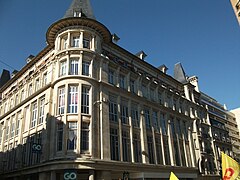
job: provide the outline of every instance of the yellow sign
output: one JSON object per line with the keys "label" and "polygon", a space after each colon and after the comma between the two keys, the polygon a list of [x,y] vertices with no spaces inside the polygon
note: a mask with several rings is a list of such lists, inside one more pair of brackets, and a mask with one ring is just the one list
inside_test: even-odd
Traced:
{"label": "yellow sign", "polygon": [[239,162],[237,162],[233,159],[227,155],[222,152],[222,179],[225,180],[233,180],[240,179],[240,174],[239,176],[240,171],[240,167],[238,163]]}
{"label": "yellow sign", "polygon": [[172,172],[171,172],[169,180],[179,180],[176,175]]}

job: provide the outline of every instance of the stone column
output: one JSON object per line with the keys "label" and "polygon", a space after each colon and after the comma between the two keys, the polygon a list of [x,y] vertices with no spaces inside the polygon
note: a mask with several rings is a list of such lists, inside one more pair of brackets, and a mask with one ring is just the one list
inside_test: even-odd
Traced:
{"label": "stone column", "polygon": [[72,47],[71,46],[71,36],[70,32],[68,32],[68,35],[67,42],[68,40],[67,47],[68,48]]}
{"label": "stone column", "polygon": [[56,172],[55,171],[51,171],[51,175],[50,176],[51,180],[56,180]]}
{"label": "stone column", "polygon": [[83,31],[80,32],[79,43],[79,47],[82,48],[83,48],[83,38],[84,34],[83,36]]}
{"label": "stone column", "polygon": [[95,176],[94,170],[90,170],[89,173],[89,179],[87,180],[94,180],[94,176]]}
{"label": "stone column", "polygon": [[94,51],[95,51],[95,38],[96,40],[95,35],[92,35],[91,42],[91,50]]}
{"label": "stone column", "polygon": [[171,130],[171,120],[169,119],[169,115],[167,115],[167,127],[168,131],[167,129],[168,135],[168,139],[169,147],[169,151],[170,157],[171,165],[174,166],[174,161],[173,154],[174,156],[173,152],[172,143],[173,136]]}

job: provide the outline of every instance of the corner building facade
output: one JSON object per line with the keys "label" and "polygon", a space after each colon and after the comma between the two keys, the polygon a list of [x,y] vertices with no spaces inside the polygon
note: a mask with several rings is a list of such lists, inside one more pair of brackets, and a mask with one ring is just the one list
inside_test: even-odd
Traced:
{"label": "corner building facade", "polygon": [[[203,156],[199,144],[197,123],[200,119],[207,120],[207,111],[199,102],[200,95],[190,83],[183,84],[159,69],[154,67],[138,57],[130,53],[112,42],[112,37],[108,29],[94,18],[89,1],[74,0],[64,17],[49,27],[46,37],[48,45],[35,57],[29,60],[27,64],[10,80],[0,89],[1,98],[0,103],[0,138],[1,178],[5,179],[54,180],[63,179],[72,174],[72,178],[83,180],[97,180],[102,179],[106,180],[126,178],[135,179],[168,179],[172,170],[180,179],[197,179],[200,175],[198,166]],[[208,175],[213,178],[216,172],[214,161],[210,159],[201,167],[206,179]]]}

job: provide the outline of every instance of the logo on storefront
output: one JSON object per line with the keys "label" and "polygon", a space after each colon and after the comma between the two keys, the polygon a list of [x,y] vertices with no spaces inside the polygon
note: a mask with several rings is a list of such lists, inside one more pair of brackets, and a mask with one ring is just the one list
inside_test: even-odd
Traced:
{"label": "logo on storefront", "polygon": [[73,170],[65,170],[64,176],[64,180],[76,180],[77,178],[77,173]]}
{"label": "logo on storefront", "polygon": [[35,153],[41,153],[42,151],[42,145],[41,144],[33,143],[32,146],[32,152]]}

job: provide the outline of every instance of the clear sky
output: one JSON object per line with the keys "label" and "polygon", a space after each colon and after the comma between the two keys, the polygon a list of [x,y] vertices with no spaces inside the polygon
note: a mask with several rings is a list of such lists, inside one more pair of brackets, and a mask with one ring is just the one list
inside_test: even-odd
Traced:
{"label": "clear sky", "polygon": [[[125,0],[91,0],[91,2],[96,18],[108,28],[111,33],[115,33],[121,38],[118,44],[125,49],[134,54],[142,50],[148,55],[146,61],[157,67],[164,64],[169,68],[168,74],[172,75],[174,66],[177,62],[181,62],[188,76],[197,75],[199,79],[200,90],[204,92],[217,100],[222,104],[227,104],[228,109],[236,108],[240,106],[240,28],[235,17],[231,6],[229,0]],[[0,62],[0,73],[3,68],[12,70],[1,62],[4,62],[18,70],[19,70],[26,64],[25,59],[31,54],[36,55],[46,46],[45,39],[45,34],[49,26],[54,22],[60,19],[64,15],[72,0],[0,0]]]}

